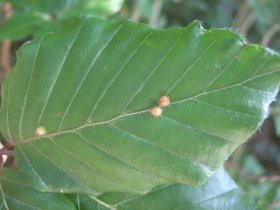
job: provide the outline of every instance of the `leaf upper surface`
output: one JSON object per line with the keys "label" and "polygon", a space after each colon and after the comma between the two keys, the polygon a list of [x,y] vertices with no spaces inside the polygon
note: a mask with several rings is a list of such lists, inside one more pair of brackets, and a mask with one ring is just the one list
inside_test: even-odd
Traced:
{"label": "leaf upper surface", "polygon": [[[30,176],[37,189],[53,191],[98,193],[110,191],[124,191],[136,193],[143,193],[160,184],[181,183],[196,186],[201,184],[220,167],[223,162],[236,147],[249,138],[267,116],[268,106],[276,94],[280,80],[279,55],[255,45],[247,45],[242,37],[228,30],[214,29],[206,32],[197,21],[184,28],[175,28],[164,30],[156,30],[144,25],[122,20],[102,21],[92,17],[78,19],[61,32],[48,34],[36,41],[26,44],[19,50],[17,63],[8,79],[4,83],[0,123],[1,129],[6,139],[15,143],[15,153],[18,168]],[[170,105],[163,108],[162,116],[154,117],[150,114],[150,109],[158,104],[158,99],[165,94],[170,98]],[[46,132],[38,134],[38,129]]]}

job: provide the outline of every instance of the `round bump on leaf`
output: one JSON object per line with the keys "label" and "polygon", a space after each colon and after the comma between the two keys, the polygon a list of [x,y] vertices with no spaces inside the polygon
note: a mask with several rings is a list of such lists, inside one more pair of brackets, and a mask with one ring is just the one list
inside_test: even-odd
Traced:
{"label": "round bump on leaf", "polygon": [[170,100],[168,96],[162,96],[159,100],[159,106],[164,107],[168,106],[170,104]]}
{"label": "round bump on leaf", "polygon": [[41,126],[42,127],[38,127],[36,130],[36,135],[41,136],[46,134],[46,132],[45,128]]}
{"label": "round bump on leaf", "polygon": [[151,115],[155,117],[159,117],[162,113],[162,109],[159,107],[153,107],[150,111]]}

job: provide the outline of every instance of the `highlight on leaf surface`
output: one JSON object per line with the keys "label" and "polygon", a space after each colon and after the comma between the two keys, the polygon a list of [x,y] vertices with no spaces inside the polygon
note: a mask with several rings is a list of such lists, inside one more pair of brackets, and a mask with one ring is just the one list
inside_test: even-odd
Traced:
{"label": "highlight on leaf surface", "polygon": [[[255,45],[246,44],[241,36],[225,29],[204,30],[197,21],[184,28],[174,28],[163,30],[156,30],[145,25],[123,20],[114,20],[104,21],[91,17],[78,19],[62,31],[46,35],[40,39],[24,45],[19,51],[17,61],[11,75],[4,81],[0,115],[0,129],[7,141],[13,141],[15,145],[15,159],[20,170],[27,174],[36,188],[42,190],[89,193],[94,195],[110,191],[122,191],[134,193],[144,193],[161,184],[180,183],[195,186],[203,184],[222,164],[237,147],[248,139],[261,124],[267,115],[269,103],[275,98],[280,80],[280,58],[278,54]],[[161,96],[167,96],[172,99],[158,118],[151,117],[150,108],[158,104]],[[36,135],[36,131],[43,124],[46,135]]]}

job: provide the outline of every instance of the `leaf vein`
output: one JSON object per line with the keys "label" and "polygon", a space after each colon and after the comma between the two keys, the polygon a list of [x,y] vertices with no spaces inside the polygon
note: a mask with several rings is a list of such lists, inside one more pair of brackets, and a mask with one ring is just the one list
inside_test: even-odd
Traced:
{"label": "leaf vein", "polygon": [[36,64],[37,59],[40,47],[42,42],[50,33],[49,33],[44,36],[43,37],[39,42],[36,52],[33,65],[32,66],[31,74],[29,82],[28,81],[27,91],[24,97],[24,102],[23,106],[21,110],[21,116],[19,122],[19,135],[21,139],[22,137],[22,122],[24,117],[26,105],[29,94],[29,92],[30,88],[34,73],[34,71]]}
{"label": "leaf vein", "polygon": [[87,139],[80,134],[78,133],[75,134],[79,136],[79,137],[85,141],[90,145],[91,145],[97,149],[101,151],[110,157],[112,157],[112,158],[121,162],[130,167],[139,171],[143,173],[148,174],[152,176],[156,176],[156,177],[167,181],[169,180],[167,180],[163,177],[156,174],[154,174],[149,171],[138,168],[135,168],[137,167],[131,165],[126,161],[124,161],[124,160],[117,157],[101,148],[95,144],[92,143]]}
{"label": "leaf vein", "polygon": [[35,169],[32,165],[29,159],[23,150],[19,145],[18,147],[17,147],[22,154],[23,156],[30,168],[33,172],[33,173],[37,175],[38,179],[39,179],[41,184],[45,187],[46,187],[46,185],[42,178]]}
{"label": "leaf vein", "polygon": [[101,48],[93,60],[93,61],[90,66],[86,72],[86,73],[82,79],[76,91],[71,99],[69,104],[68,105],[60,123],[59,124],[58,131],[60,130],[63,124],[64,120],[67,115],[69,110],[81,87],[84,83],[84,82],[87,78],[89,74],[92,70],[93,65],[100,56],[109,45],[114,38],[120,30],[122,28],[123,24],[117,28],[109,39],[107,43],[105,44],[103,48]]}
{"label": "leaf vein", "polygon": [[195,61],[189,66],[186,70],[178,79],[170,88],[167,92],[166,95],[168,95],[178,84],[188,73],[193,67],[196,63],[198,63],[201,59],[206,53],[215,43],[218,40],[216,39],[212,41],[208,46]]}
{"label": "leaf vein", "polygon": [[17,199],[11,196],[4,193],[5,197],[7,197],[15,201],[16,202],[21,203],[21,204],[29,207],[36,210],[43,210],[43,209],[33,206],[32,205]]}
{"label": "leaf vein", "polygon": [[192,204],[188,204],[184,206],[173,209],[174,210],[185,209],[183,208],[190,207],[196,205],[198,205],[206,202],[213,199],[223,196],[223,195],[231,192],[237,189],[235,188],[232,189],[222,193],[206,199],[201,201],[196,202],[198,203]]}
{"label": "leaf vein", "polygon": [[206,170],[211,170],[209,166],[203,164],[196,161],[190,159],[186,157],[176,153],[175,152],[161,146],[162,145],[156,144],[156,143],[139,136],[132,133],[126,130],[115,125],[110,123],[111,127],[115,127],[117,129],[121,132],[124,132],[134,139],[138,141],[140,141],[146,144],[149,144],[155,146],[155,147],[160,149],[168,153],[173,155],[175,157],[179,159],[187,160],[189,162],[193,163],[193,164],[198,166],[199,168],[203,168],[203,171],[206,167],[208,169]]}
{"label": "leaf vein", "polygon": [[[231,65],[235,60],[236,59],[234,55],[234,58],[231,60],[230,61],[223,69],[223,70],[218,73],[212,80],[211,82],[210,80],[210,82],[204,90],[205,91],[210,88],[213,83],[217,80],[218,80],[218,79],[228,68],[228,67],[232,66]],[[239,50],[238,54],[240,52]]]}
{"label": "leaf vein", "polygon": [[[50,137],[72,132],[77,131],[78,131],[84,128],[103,124],[107,124],[126,117],[136,115],[147,113],[149,112],[149,108],[145,110],[134,112],[123,114],[108,120],[95,122],[86,123],[81,126],[70,129],[63,130],[59,132],[55,132],[47,134],[43,136],[37,136],[24,139],[20,141],[16,142],[16,144],[21,144],[26,143],[30,141],[34,141],[46,137]],[[199,93],[191,97],[184,99],[171,102],[169,107],[170,107],[174,104],[182,103],[187,101],[192,100],[201,96],[209,94],[216,92],[218,92],[239,86],[247,82],[255,79],[258,78],[272,74],[280,72],[280,69],[276,70],[261,74],[238,83],[224,87],[215,89],[213,90]]]}
{"label": "leaf vein", "polygon": [[9,81],[7,93],[7,105],[6,118],[7,132],[9,140],[12,140],[13,139],[11,135],[10,128],[10,126],[9,119],[10,121],[9,116],[9,110],[10,94],[10,81]]}
{"label": "leaf vein", "polygon": [[7,203],[5,196],[5,194],[2,187],[2,183],[0,181],[0,189],[2,197],[2,207],[4,203],[4,207],[8,210],[10,210]]}
{"label": "leaf vein", "polygon": [[235,143],[235,142],[225,138],[217,135],[215,134],[213,134],[208,131],[202,130],[201,128],[197,128],[189,125],[185,123],[180,122],[176,120],[166,116],[162,116],[162,117],[175,123],[179,125],[184,126],[189,129],[191,129],[197,132],[211,136],[215,138],[216,140],[217,138],[222,140],[226,142],[228,142]]}
{"label": "leaf vein", "polygon": [[142,42],[139,44],[131,54],[131,56],[129,58],[120,69],[113,78],[110,82],[109,84],[102,93],[97,102],[93,108],[87,120],[87,122],[88,122],[93,114],[100,102],[106,94],[109,89],[115,81],[120,74],[125,68],[125,67],[137,53],[140,48],[153,33],[154,32],[151,32],[147,35],[146,35]]}
{"label": "leaf vein", "polygon": [[[86,189],[91,192],[91,191],[86,184],[84,184],[80,181],[76,179],[77,178],[71,175],[66,171],[63,169],[56,163],[50,159],[41,151],[31,143],[29,145],[43,157],[51,163],[58,169],[64,173],[66,175],[76,182],[78,185],[79,183],[79,188],[83,187],[82,186]],[[80,188],[77,192],[79,193],[81,190]]]}
{"label": "leaf vein", "polygon": [[220,106],[221,105],[215,105],[201,100],[195,99],[191,99],[194,101],[205,105],[210,106],[214,108],[219,109],[225,111],[231,112],[236,114],[241,115],[252,118],[257,119],[258,119],[257,117],[251,114],[242,112],[235,110]]}
{"label": "leaf vein", "polygon": [[261,78],[261,77],[265,76],[279,72],[280,72],[280,69],[279,69],[272,71],[261,74],[245,80],[238,83],[227,86],[220,88],[219,88],[209,91],[199,93],[191,97],[184,99],[176,101],[170,103],[170,105],[185,102],[191,100],[192,100],[201,96],[213,93],[218,92],[232,88],[242,85],[255,79]]}
{"label": "leaf vein", "polygon": [[136,96],[138,95],[149,80],[159,68],[164,61],[165,61],[172,51],[177,45],[182,38],[182,37],[178,39],[169,49],[166,53],[160,60],[159,62],[154,68],[145,80],[141,85],[136,91],[133,95],[128,101],[127,103],[123,108],[121,112],[121,113],[125,112],[124,110],[130,105],[134,98],[138,97]]}
{"label": "leaf vein", "polygon": [[[89,164],[83,161],[77,157],[71,152],[64,147],[63,147],[59,144],[54,141],[53,139],[49,138],[52,143],[57,146],[66,153],[71,156],[71,157],[85,166],[90,170],[104,177],[105,176],[110,180],[116,183],[117,184],[119,184],[126,188],[132,189],[134,191],[141,192],[141,190],[139,190],[130,186],[125,183],[122,182],[122,180],[118,179],[117,178],[113,176],[111,177],[110,177],[103,172],[99,170],[96,168],[91,167]],[[114,181],[113,177],[116,179]]]}
{"label": "leaf vein", "polygon": [[87,19],[84,19],[81,25],[78,30],[78,31],[69,47],[66,52],[65,55],[62,60],[60,65],[59,70],[54,81],[51,85],[50,89],[47,96],[47,99],[39,115],[38,121],[37,122],[37,126],[35,127],[39,127],[41,119],[47,106],[52,93],[53,93],[53,88],[54,88],[61,73],[67,59],[69,55],[69,54],[73,48],[80,34],[85,23],[85,20]]}
{"label": "leaf vein", "polygon": [[18,182],[8,179],[5,177],[1,176],[0,179],[2,180],[6,180],[4,181],[9,182],[13,184],[20,185],[28,187],[33,187],[31,185]]}

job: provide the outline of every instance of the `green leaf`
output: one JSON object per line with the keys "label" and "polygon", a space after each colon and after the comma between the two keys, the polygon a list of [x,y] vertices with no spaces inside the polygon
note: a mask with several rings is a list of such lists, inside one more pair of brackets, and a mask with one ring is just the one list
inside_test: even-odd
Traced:
{"label": "green leaf", "polygon": [[12,5],[16,8],[14,13],[2,27],[0,27],[0,41],[7,39],[14,40],[18,40],[26,38],[30,36],[37,38],[48,32],[52,32],[56,31],[61,27],[67,24],[72,18],[76,18],[82,16],[90,15],[94,15],[102,18],[106,18],[112,15],[118,11],[121,7],[124,0],[55,0],[51,1],[47,0],[39,0],[41,1],[33,0],[11,0]]}
{"label": "green leaf", "polygon": [[152,210],[156,209],[161,210],[169,210],[174,209],[179,210],[212,210],[219,209],[236,210],[240,209],[245,210],[256,210],[258,207],[256,203],[250,198],[241,192],[235,184],[230,178],[224,170],[221,170],[211,177],[207,183],[198,188],[194,188],[179,184],[171,185],[161,188],[159,188],[143,196],[131,198],[128,200],[122,201],[113,205],[117,207],[117,209],[124,210],[134,209],[135,210],[139,209]]}
{"label": "green leaf", "polygon": [[[202,209],[208,210],[215,209],[256,209],[257,205],[254,201],[239,191],[236,186],[224,170],[220,170],[204,185],[197,189],[183,185],[178,184],[158,187],[143,196],[135,195],[130,195],[126,193],[106,193],[96,198],[83,195],[66,195],[67,199],[63,194],[51,193],[46,193],[35,191],[23,175],[16,170],[8,169],[4,169],[1,173],[1,189],[3,189],[0,199],[1,205],[8,209],[18,210],[27,209],[59,209],[104,210],[110,210],[117,209],[122,210],[131,209],[135,210],[140,209],[151,209],[155,210],[160,209]],[[5,203],[3,203],[3,195],[5,199]],[[68,199],[74,204],[71,204]]]}
{"label": "green leaf", "polygon": [[107,1],[101,0],[51,0],[53,1],[45,0],[10,0],[13,6],[22,11],[31,12],[38,11],[54,15],[56,17],[67,16],[71,16],[90,15],[94,15],[98,17],[105,18],[119,11],[124,1],[125,0],[105,0]]}
{"label": "green leaf", "polygon": [[[258,205],[248,196],[241,192],[224,170],[219,170],[216,174],[211,177],[207,183],[198,188],[194,188],[181,184],[177,184],[159,187],[146,194],[141,196],[137,195],[126,199],[121,198],[122,193],[107,193],[96,198],[84,196],[79,196],[79,204],[82,210],[91,210],[100,208],[115,210],[159,210],[214,210],[218,209],[237,210],[254,210],[259,209]],[[119,195],[119,199],[115,200],[117,195]]]}
{"label": "green leaf", "polygon": [[33,209],[56,210],[62,210],[60,209],[75,210],[74,206],[63,194],[53,193],[49,193],[39,192],[33,189],[31,185],[28,181],[26,177],[21,173],[16,170],[10,169],[2,169],[0,179],[0,191],[1,189],[0,203],[1,209],[10,210],[29,210]]}
{"label": "green leaf", "polygon": [[[100,193],[110,191],[124,191],[136,193],[143,193],[160,184],[179,183],[195,186],[202,184],[216,171],[235,148],[246,140],[259,126],[267,115],[269,103],[275,98],[280,80],[279,55],[255,45],[245,44],[243,38],[228,30],[203,30],[197,21],[184,28],[174,28],[166,30],[155,30],[145,25],[121,20],[101,21],[93,17],[75,21],[65,30],[58,33],[48,34],[41,39],[27,44],[19,50],[17,63],[8,79],[4,81],[0,125],[4,137],[15,144],[15,155],[18,168],[31,177],[32,182],[37,189],[52,191]],[[170,105],[163,108],[162,116],[154,117],[150,114],[150,109],[158,104],[158,99],[164,95],[168,95],[171,101]]]}
{"label": "green leaf", "polygon": [[[67,196],[71,202],[72,202],[76,209],[83,210],[110,210],[114,209],[109,205],[93,197],[87,196],[88,195],[67,194]],[[120,195],[123,193],[115,193]]]}
{"label": "green leaf", "polygon": [[0,41],[5,40],[3,39],[18,40],[25,38],[29,35],[31,35],[36,31],[46,24],[48,24],[48,22],[44,20],[44,18],[42,15],[31,13],[30,14],[17,12],[9,18],[8,22],[0,28]]}
{"label": "green leaf", "polygon": [[107,1],[101,0],[79,0],[74,6],[63,12],[63,16],[76,16],[76,17],[82,14],[83,15],[94,15],[101,18],[106,18],[115,13],[118,12],[123,4],[124,0],[105,0]]}
{"label": "green leaf", "polygon": [[71,7],[80,1],[81,0],[51,0],[53,1],[45,0],[9,0],[12,5],[17,9],[23,11],[31,12],[32,11],[38,11],[48,13],[56,14],[61,12],[62,11]]}

